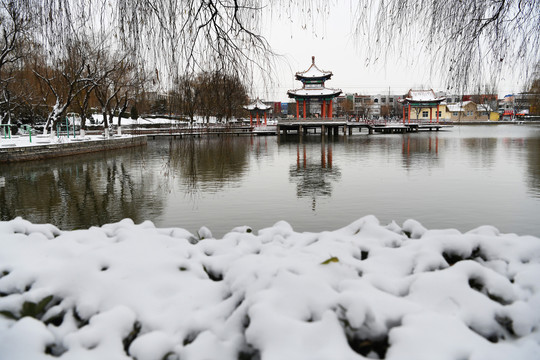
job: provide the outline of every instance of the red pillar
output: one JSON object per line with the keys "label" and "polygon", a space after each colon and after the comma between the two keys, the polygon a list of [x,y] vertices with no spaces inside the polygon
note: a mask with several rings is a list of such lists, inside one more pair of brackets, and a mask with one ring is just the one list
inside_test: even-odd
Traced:
{"label": "red pillar", "polygon": [[299,118],[299,101],[297,101],[296,104],[296,117],[298,121]]}
{"label": "red pillar", "polygon": [[323,116],[323,112],[324,106],[323,108],[323,104],[321,101],[321,110],[320,108],[321,114],[321,119]]}
{"label": "red pillar", "polygon": [[437,125],[439,122],[439,111],[440,113],[439,108],[440,104],[437,104],[437,114],[436,112]]}
{"label": "red pillar", "polygon": [[264,124],[266,127],[267,123],[267,119],[266,110],[264,113]]}
{"label": "red pillar", "polygon": [[333,103],[331,99],[329,102],[329,117],[331,120],[333,116],[332,103]]}
{"label": "red pillar", "polygon": [[411,108],[411,106],[409,102],[408,109],[408,123],[410,124]]}
{"label": "red pillar", "polygon": [[306,99],[304,99],[303,103],[303,107],[304,121],[306,118]]}

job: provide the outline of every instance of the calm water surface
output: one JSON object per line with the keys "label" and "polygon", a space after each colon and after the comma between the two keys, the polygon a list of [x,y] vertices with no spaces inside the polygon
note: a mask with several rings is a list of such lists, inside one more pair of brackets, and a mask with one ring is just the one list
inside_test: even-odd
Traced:
{"label": "calm water surface", "polygon": [[256,230],[286,219],[296,231],[317,231],[337,229],[365,215],[373,214],[384,224],[395,221],[399,224],[411,217],[429,228],[456,228],[464,232],[485,224],[495,225],[500,231],[540,236],[540,126],[499,125],[495,126],[461,126],[442,132],[382,135],[358,134],[321,139],[319,135],[279,137],[219,137],[196,139],[170,139],[150,140],[146,147],[35,162],[0,165],[0,218],[5,221],[19,216],[37,223],[52,223],[63,229],[85,228],[131,217],[136,223],[151,219],[158,227],[182,227],[194,233],[205,224],[217,238],[239,225],[249,225]]}

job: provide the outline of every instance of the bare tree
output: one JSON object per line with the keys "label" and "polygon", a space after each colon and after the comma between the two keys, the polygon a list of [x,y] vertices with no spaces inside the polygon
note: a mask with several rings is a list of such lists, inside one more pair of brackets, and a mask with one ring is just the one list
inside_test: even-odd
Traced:
{"label": "bare tree", "polygon": [[200,89],[197,85],[197,81],[191,75],[185,75],[177,80],[176,88],[174,92],[175,95],[172,97],[177,103],[177,107],[180,113],[188,118],[192,126],[196,115],[200,108]]}
{"label": "bare tree", "polygon": [[88,77],[87,46],[84,42],[77,41],[71,43],[66,46],[66,51],[62,56],[58,58],[50,65],[44,64],[36,56],[36,61],[34,67],[34,73],[45,85],[48,95],[53,97],[54,104],[49,114],[44,129],[44,133],[50,131],[52,135],[62,115],[64,115],[76,96],[92,84],[92,79]]}
{"label": "bare tree", "polygon": [[528,91],[531,96],[530,113],[532,115],[536,115],[536,116],[540,115],[540,61],[536,67],[536,71]]}
{"label": "bare tree", "polygon": [[27,15],[23,10],[25,7],[21,1],[11,0],[0,0],[0,106],[1,110],[0,117],[0,123],[11,123],[11,118],[12,112],[21,104],[15,100],[11,88],[14,78],[14,73],[19,71],[18,65],[24,53],[23,48],[26,43],[25,37],[30,27],[30,23]]}
{"label": "bare tree", "polygon": [[101,107],[103,118],[103,126],[105,131],[105,135],[108,136],[109,128],[116,110],[120,107],[125,106],[124,111],[127,106],[129,95],[129,88],[132,83],[133,72],[134,68],[130,61],[127,53],[117,53],[113,55],[107,48],[102,54],[96,66],[100,69],[101,74],[98,79],[94,90],[97,99]]}
{"label": "bare tree", "polygon": [[256,68],[266,71],[271,67],[271,50],[265,38],[260,35],[260,19],[263,0],[66,0],[28,0],[41,27],[43,40],[52,49],[62,47],[81,32],[97,34],[99,38],[114,41],[117,49],[129,50],[137,60],[158,73],[163,86],[170,88],[174,85],[175,79],[187,73],[193,73],[212,68],[229,68],[245,69],[241,74],[249,76],[249,69]]}
{"label": "bare tree", "polygon": [[422,47],[431,64],[432,71],[440,71],[449,85],[463,91],[470,85],[481,83],[497,81],[502,71],[515,71],[525,79],[540,57],[540,0],[473,0],[469,1],[453,0],[359,0],[356,13],[358,20],[355,33],[358,37],[367,37],[369,44],[369,52],[368,61],[375,61],[382,57],[388,59],[398,54],[418,45]]}

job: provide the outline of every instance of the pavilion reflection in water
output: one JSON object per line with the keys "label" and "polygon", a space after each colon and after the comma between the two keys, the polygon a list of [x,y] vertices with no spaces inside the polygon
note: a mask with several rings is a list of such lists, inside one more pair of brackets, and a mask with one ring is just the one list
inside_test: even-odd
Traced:
{"label": "pavilion reflection in water", "polygon": [[312,211],[316,210],[317,199],[321,197],[331,197],[334,184],[340,180],[341,174],[339,167],[334,166],[333,161],[332,143],[320,142],[320,158],[317,154],[317,144],[297,143],[297,149],[296,164],[290,166],[289,175],[291,182],[296,183],[296,193],[298,198],[310,198],[312,201]]}

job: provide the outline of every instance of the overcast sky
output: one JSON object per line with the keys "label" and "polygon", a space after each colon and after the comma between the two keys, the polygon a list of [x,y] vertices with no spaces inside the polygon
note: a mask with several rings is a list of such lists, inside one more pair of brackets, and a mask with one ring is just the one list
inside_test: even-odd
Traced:
{"label": "overcast sky", "polygon": [[[286,90],[301,87],[301,83],[294,80],[294,73],[308,69],[311,63],[311,56],[315,56],[317,65],[320,69],[333,72],[333,78],[326,83],[327,87],[339,88],[345,93],[374,94],[390,93],[403,94],[411,88],[432,88],[436,91],[446,91],[446,84],[442,83],[437,75],[430,77],[429,65],[426,61],[426,55],[419,53],[413,56],[405,56],[396,55],[386,59],[380,59],[376,64],[366,64],[367,48],[364,40],[355,38],[352,33],[353,26],[352,21],[354,10],[348,0],[338,0],[336,5],[331,7],[330,14],[318,14],[315,20],[302,21],[300,14],[292,14],[293,21],[289,19],[284,9],[282,16],[272,15],[266,16],[263,23],[264,33],[275,52],[284,56],[277,59],[276,84],[268,90],[262,85],[255,85],[252,96],[258,96],[266,100],[288,101]],[[520,84],[516,84],[510,79],[503,79],[499,85],[499,96],[521,90]]]}

